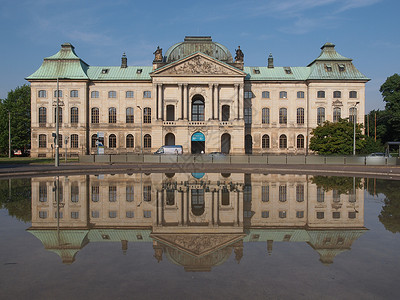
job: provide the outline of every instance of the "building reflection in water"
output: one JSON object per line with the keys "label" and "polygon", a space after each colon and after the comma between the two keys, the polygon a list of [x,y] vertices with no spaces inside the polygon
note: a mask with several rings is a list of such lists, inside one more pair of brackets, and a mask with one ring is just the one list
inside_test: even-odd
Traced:
{"label": "building reflection in water", "polygon": [[260,242],[265,243],[267,253],[272,255],[274,242],[305,242],[318,252],[322,263],[331,264],[338,253],[349,250],[352,244],[366,229],[364,225],[364,194],[362,189],[353,189],[346,194],[341,190],[327,190],[314,184],[309,175],[188,173],[170,174],[155,173],[151,174],[81,175],[56,178],[32,178],[32,227],[28,230],[41,240],[46,249],[57,253],[65,264],[74,262],[76,254],[90,242],[120,242],[124,254],[128,249],[128,244],[134,242],[153,243],[154,257],[159,261],[165,258],[189,271],[210,271],[212,267],[222,264],[233,254],[238,264],[243,256],[243,243]]}

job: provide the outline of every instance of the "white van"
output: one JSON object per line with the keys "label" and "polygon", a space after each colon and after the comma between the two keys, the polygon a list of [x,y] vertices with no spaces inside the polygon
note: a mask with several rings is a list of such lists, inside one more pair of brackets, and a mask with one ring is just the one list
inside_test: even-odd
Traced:
{"label": "white van", "polygon": [[170,146],[163,146],[158,149],[154,154],[170,154],[179,155],[183,154],[183,147],[180,145],[172,145]]}

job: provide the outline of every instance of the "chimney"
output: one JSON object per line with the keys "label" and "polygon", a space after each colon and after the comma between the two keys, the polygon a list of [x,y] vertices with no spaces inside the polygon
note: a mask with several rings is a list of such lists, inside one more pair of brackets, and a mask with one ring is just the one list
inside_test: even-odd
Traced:
{"label": "chimney", "polygon": [[123,53],[121,60],[121,68],[127,68],[127,58],[125,53]]}
{"label": "chimney", "polygon": [[272,53],[270,53],[268,59],[268,68],[274,68],[273,59]]}

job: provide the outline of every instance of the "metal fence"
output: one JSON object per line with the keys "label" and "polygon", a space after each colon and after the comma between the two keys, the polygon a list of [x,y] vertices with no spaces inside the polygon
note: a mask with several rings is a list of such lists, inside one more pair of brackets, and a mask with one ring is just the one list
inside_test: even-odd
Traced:
{"label": "metal fence", "polygon": [[310,156],[290,155],[265,155],[261,156],[251,155],[174,155],[128,154],[124,154],[114,155],[107,154],[103,155],[83,155],[79,157],[79,162],[84,163],[152,163],[172,164],[176,163],[183,164],[187,163],[196,164],[212,163],[225,164],[260,164],[264,165],[283,164],[289,164],[297,165],[306,164],[329,165],[333,164],[338,165],[400,165],[400,159],[393,157],[380,157],[358,156],[320,156],[314,155]]}

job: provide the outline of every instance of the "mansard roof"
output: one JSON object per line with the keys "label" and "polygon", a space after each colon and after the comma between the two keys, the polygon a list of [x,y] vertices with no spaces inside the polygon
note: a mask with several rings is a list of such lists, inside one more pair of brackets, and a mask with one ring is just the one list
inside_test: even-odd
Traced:
{"label": "mansard roof", "polygon": [[[40,68],[25,79],[30,80],[41,80],[63,78],[63,79],[84,80],[108,80],[112,81],[117,80],[147,80],[151,80],[151,77],[196,55],[202,55],[203,58],[208,59],[234,72],[246,74],[245,80],[254,81],[295,81],[318,80],[351,80],[366,81],[370,80],[353,66],[352,59],[343,56],[335,51],[335,44],[327,43],[322,46],[320,55],[306,67],[269,67],[265,66],[255,67],[244,67],[243,72],[231,65],[232,60],[232,56],[227,48],[215,42],[212,42],[211,37],[186,37],[184,42],[175,45],[169,48],[164,58],[167,64],[158,69],[154,70],[152,66],[129,66],[125,68],[120,66],[90,66],[80,59],[74,50],[74,47],[69,43],[62,44],[60,51],[54,55],[45,58]],[[212,71],[208,76],[213,76]]]}

